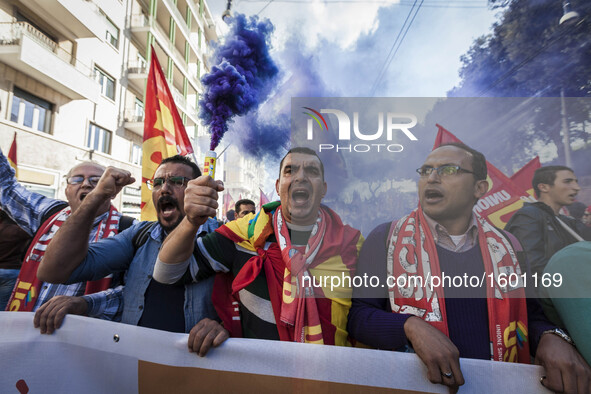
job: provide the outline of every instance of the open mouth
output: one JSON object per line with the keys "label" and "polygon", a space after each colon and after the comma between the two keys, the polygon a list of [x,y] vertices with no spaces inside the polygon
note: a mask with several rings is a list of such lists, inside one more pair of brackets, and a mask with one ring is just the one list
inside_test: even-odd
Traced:
{"label": "open mouth", "polygon": [[430,189],[425,191],[424,196],[425,194],[425,199],[429,202],[434,202],[438,201],[443,198],[443,194],[439,191],[434,189]]}
{"label": "open mouth", "polygon": [[89,193],[88,192],[84,192],[80,194],[80,201],[83,201],[85,198]]}
{"label": "open mouth", "polygon": [[158,209],[161,213],[164,218],[168,218],[174,214],[178,209],[178,204],[176,200],[169,196],[164,196],[159,199],[158,204]]}
{"label": "open mouth", "polygon": [[310,193],[308,190],[304,189],[297,189],[292,191],[291,196],[292,203],[297,206],[306,205],[308,202],[310,198]]}

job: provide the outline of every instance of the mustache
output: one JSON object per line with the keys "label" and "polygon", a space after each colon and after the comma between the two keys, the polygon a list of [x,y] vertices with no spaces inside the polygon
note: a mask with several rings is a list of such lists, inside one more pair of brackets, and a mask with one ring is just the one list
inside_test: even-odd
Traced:
{"label": "mustache", "polygon": [[163,195],[158,199],[157,206],[156,208],[159,209],[164,206],[167,205],[172,205],[177,208],[179,207],[177,199],[169,195]]}

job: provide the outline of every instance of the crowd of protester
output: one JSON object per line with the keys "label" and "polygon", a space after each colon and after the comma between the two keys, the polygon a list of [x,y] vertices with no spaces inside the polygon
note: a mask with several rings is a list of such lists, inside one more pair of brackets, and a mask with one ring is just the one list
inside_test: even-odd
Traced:
{"label": "crowd of protester", "polygon": [[[120,214],[110,202],[124,187],[136,181],[128,171],[87,161],[74,166],[66,176],[66,202],[41,196],[20,185],[4,154],[0,151],[0,305],[8,311],[35,311],[34,323],[42,334],[50,334],[60,327],[69,313],[173,332],[188,333],[188,350],[203,356],[230,336],[344,346],[361,346],[416,353],[426,366],[428,379],[456,391],[464,382],[459,358],[540,364],[545,372],[540,384],[555,392],[588,393],[591,389],[591,319],[588,314],[591,286],[591,208],[575,201],[580,188],[573,170],[562,166],[541,166],[531,180],[538,202],[526,204],[512,216],[505,229],[498,229],[472,209],[488,189],[486,159],[481,153],[459,142],[436,147],[422,162],[417,162],[419,206],[407,215],[376,227],[365,240],[359,231],[341,221],[338,213],[321,203],[328,190],[323,163],[313,150],[293,147],[281,161],[275,186],[280,200],[267,204],[257,213],[255,202],[245,199],[236,202],[231,220],[221,226],[215,219],[219,195],[224,189],[223,183],[202,175],[198,166],[182,155],[164,159],[149,182],[157,217],[155,222],[141,222]],[[486,277],[485,286],[428,286],[429,280],[445,277]],[[532,280],[560,275],[560,286],[534,286]],[[350,286],[363,277],[374,277],[387,286]],[[337,286],[319,283],[316,279],[338,276],[344,279]],[[418,282],[401,284],[390,278],[414,278]],[[517,280],[503,283],[503,276]],[[506,340],[496,341],[499,331]]]}

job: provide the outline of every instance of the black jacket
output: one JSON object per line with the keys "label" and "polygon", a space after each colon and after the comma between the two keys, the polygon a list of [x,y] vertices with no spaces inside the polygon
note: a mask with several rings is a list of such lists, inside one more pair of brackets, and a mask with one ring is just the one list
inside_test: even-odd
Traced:
{"label": "black jacket", "polygon": [[[505,229],[514,235],[521,243],[531,267],[532,273],[536,273],[540,276],[549,260],[557,251],[577,241],[573,236],[566,231],[558,221],[552,209],[547,205],[541,202],[534,203],[525,203],[523,207],[515,213],[505,227]],[[591,228],[586,227],[583,223],[571,217],[561,215],[557,215],[561,220],[586,240],[591,240]]]}

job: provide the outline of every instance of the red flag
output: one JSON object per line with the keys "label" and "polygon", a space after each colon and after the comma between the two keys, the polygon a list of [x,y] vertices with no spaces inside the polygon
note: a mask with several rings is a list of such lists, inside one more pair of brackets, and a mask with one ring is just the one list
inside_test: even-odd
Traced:
{"label": "red flag", "polygon": [[[489,190],[478,202],[473,209],[489,220],[494,225],[503,229],[513,213],[522,207],[524,200],[529,202],[529,195],[523,187],[513,181],[487,160],[487,167],[488,173],[487,180],[489,184]],[[434,149],[443,143],[456,142],[462,142],[457,137],[441,126],[437,124],[439,130],[435,140]]]}
{"label": "red flag", "polygon": [[535,195],[532,183],[533,176],[536,170],[541,167],[540,161],[538,156],[537,156],[512,175],[510,179],[515,183],[525,189],[527,189],[527,193],[531,196],[535,198]]}
{"label": "red flag", "polygon": [[13,142],[11,145],[7,158],[10,165],[14,168],[15,172],[15,176],[18,178],[17,157],[17,143],[16,138],[17,134],[15,131]]}
{"label": "red flag", "polygon": [[153,47],[152,46],[150,68],[147,81],[145,105],[144,133],[142,163],[142,177],[141,220],[156,220],[156,215],[152,200],[151,191],[147,188],[146,181],[152,179],[157,168],[163,159],[177,154],[186,155],[194,152],[185,129]]}
{"label": "red flag", "polygon": [[225,216],[227,212],[231,209],[234,209],[235,202],[229,192],[225,194],[223,198],[223,210],[222,215],[224,215]]}
{"label": "red flag", "polygon": [[263,192],[259,187],[260,194],[259,209],[260,212],[262,210],[262,206],[270,202],[269,198]]}

